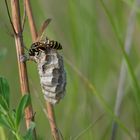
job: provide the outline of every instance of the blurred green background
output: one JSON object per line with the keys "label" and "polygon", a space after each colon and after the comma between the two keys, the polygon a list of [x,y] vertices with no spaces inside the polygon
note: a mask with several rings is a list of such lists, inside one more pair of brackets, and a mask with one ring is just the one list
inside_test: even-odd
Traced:
{"label": "blurred green background", "polygon": [[[39,29],[44,20],[48,18],[52,18],[52,21],[46,31],[47,36],[62,43],[63,49],[61,53],[64,57],[65,67],[67,74],[67,90],[66,95],[62,101],[57,105],[55,106],[56,118],[58,126],[65,140],[106,140],[110,139],[113,119],[108,110],[113,112],[115,104],[116,95],[118,86],[121,63],[124,56],[117,35],[120,37],[120,38],[124,47],[125,39],[128,21],[134,0],[121,0],[115,1],[108,0],[103,2],[111,15],[111,19],[106,12],[102,2],[97,0],[61,0],[57,1],[45,0],[37,0],[35,1],[31,0],[31,3],[36,24],[38,29]],[[10,84],[11,98],[11,106],[15,108],[21,97],[20,91],[18,71],[14,38],[10,36],[12,29],[11,29],[4,1],[0,0],[0,74],[6,77]],[[35,116],[36,120],[36,128],[40,140],[48,139],[47,140],[53,139],[51,137],[49,124],[47,118],[42,109],[40,102],[44,102],[44,101],[40,86],[37,68],[35,63],[31,62],[27,62],[29,80],[33,107],[36,114]],[[140,122],[139,118],[140,112],[138,111],[134,95],[137,97],[136,91],[132,87],[133,80],[130,80],[131,74],[128,74],[124,89],[125,94],[121,108],[121,121],[129,131],[135,140],[139,138]],[[132,48],[130,53],[128,62],[132,65],[132,70],[135,74],[138,82],[139,76],[140,62],[139,64],[140,57],[139,53],[140,51],[139,44],[140,46],[139,34],[140,30],[139,25],[140,20],[139,9],[134,9],[137,14],[132,43]],[[24,32],[24,42],[27,48],[29,48],[32,42],[29,30],[28,21],[26,20]],[[122,140],[129,140],[133,138],[120,126],[115,139]],[[12,138],[10,132],[5,132],[8,140]],[[23,2],[20,0],[21,12],[23,14]],[[113,19],[115,27],[112,26],[110,20]],[[113,31],[117,29],[118,35]],[[2,129],[1,136],[4,135]],[[107,102],[109,106],[105,106]],[[0,139],[4,140],[4,136]]]}

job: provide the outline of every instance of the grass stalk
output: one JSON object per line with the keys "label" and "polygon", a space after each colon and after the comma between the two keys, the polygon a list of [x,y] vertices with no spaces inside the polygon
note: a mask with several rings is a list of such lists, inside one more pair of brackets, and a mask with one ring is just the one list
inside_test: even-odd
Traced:
{"label": "grass stalk", "polygon": [[35,43],[37,36],[37,31],[35,23],[33,16],[32,10],[31,7],[30,0],[24,0],[25,8],[28,18],[30,30],[31,35],[33,43],[34,41]]}
{"label": "grass stalk", "polygon": [[100,104],[103,106],[106,111],[118,124],[124,131],[124,132],[130,136],[130,138],[134,139],[133,138],[133,137],[131,133],[127,127],[122,123],[120,119],[116,116],[115,115],[112,110],[110,106],[105,100],[102,95],[98,92],[94,84],[92,84],[86,76],[76,67],[74,67],[76,66],[72,64],[70,60],[65,57],[65,59],[66,63],[70,66],[79,77],[83,82],[85,85],[86,86],[88,87],[97,98],[98,99]]}
{"label": "grass stalk", "polygon": [[[54,139],[55,140],[60,140],[60,137],[58,131],[56,122],[55,117],[54,108],[52,104],[47,102],[46,103],[46,108],[48,116],[48,118],[50,125],[52,135]],[[32,36],[32,40],[33,42],[37,39],[38,35],[37,34],[37,30],[35,24],[35,23],[32,12],[31,5],[29,0],[24,0],[25,4],[26,12],[27,12],[28,20],[30,28],[31,36]]]}
{"label": "grass stalk", "polygon": [[135,92],[134,96],[136,101],[136,103],[139,107],[140,110],[140,106],[139,99],[140,101],[140,96],[139,92],[140,94],[140,89],[137,78],[136,77],[132,66],[129,60],[127,53],[125,51],[123,43],[120,37],[117,29],[113,18],[112,17],[112,16],[106,6],[104,2],[102,1],[104,0],[100,0],[101,3],[108,17],[112,27],[115,35],[118,41],[120,49],[121,49],[124,59],[126,66],[127,64],[127,69],[130,76],[130,79],[132,83],[132,87],[134,88]]}
{"label": "grass stalk", "polygon": [[[115,106],[114,111],[115,115],[119,117],[120,115],[121,106],[125,92],[124,89],[125,89],[125,85],[127,74],[127,70],[125,66],[125,63],[124,58],[123,58],[121,66],[119,79],[117,93]],[[129,20],[128,18],[128,23],[126,31],[126,34],[124,46],[126,52],[129,56],[130,50],[131,52],[132,43],[133,35],[136,19],[136,13],[135,6],[140,4],[140,0],[136,0],[134,3],[134,4],[130,13]],[[116,139],[116,135],[118,126],[116,122],[114,121],[113,120],[112,129],[112,133],[111,140],[115,140]]]}
{"label": "grass stalk", "polygon": [[[30,94],[29,87],[28,78],[27,74],[26,63],[24,62],[20,62],[20,56],[24,55],[24,47],[22,33],[21,23],[20,12],[19,1],[17,0],[11,0],[12,19],[12,21],[15,32],[14,36],[15,40],[16,49],[17,55],[18,66],[19,72],[20,84],[22,96],[26,94]],[[33,121],[34,121],[32,105],[30,104],[25,110],[25,118],[27,130],[30,126],[30,122]],[[36,132],[34,128],[33,134],[35,139],[36,139]]]}

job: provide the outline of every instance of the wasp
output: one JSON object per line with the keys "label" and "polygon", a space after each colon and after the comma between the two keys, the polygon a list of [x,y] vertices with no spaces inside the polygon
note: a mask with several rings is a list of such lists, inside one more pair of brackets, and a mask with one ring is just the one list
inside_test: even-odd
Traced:
{"label": "wasp", "polygon": [[36,52],[39,54],[39,50],[45,51],[51,49],[61,50],[62,49],[62,45],[56,41],[52,40],[49,40],[46,36],[46,41],[42,42],[36,42],[32,44],[30,49],[29,50],[29,54],[30,56],[34,56]]}

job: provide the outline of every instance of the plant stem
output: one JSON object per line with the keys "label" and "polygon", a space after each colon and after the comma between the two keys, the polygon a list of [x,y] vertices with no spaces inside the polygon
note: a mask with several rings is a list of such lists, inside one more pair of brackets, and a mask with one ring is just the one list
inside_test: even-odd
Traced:
{"label": "plant stem", "polygon": [[[20,56],[24,55],[24,47],[22,33],[21,25],[20,12],[19,1],[17,0],[11,0],[12,19],[14,28],[16,32],[16,34],[14,34],[16,47],[17,57],[19,73],[20,83],[22,96],[26,94],[30,94],[28,80],[27,71],[25,62],[20,62]],[[25,113],[26,125],[27,129],[29,128],[31,120],[32,121],[34,121],[32,105],[31,104],[25,109]],[[34,137],[36,140],[36,132],[34,128]]]}
{"label": "plant stem", "polygon": [[24,0],[25,6],[25,7],[27,14],[29,22],[30,31],[33,43],[34,41],[35,43],[37,36],[37,31],[34,20],[31,7],[30,0]]}
{"label": "plant stem", "polygon": [[16,133],[15,136],[17,140],[24,140],[19,136],[20,135]]}
{"label": "plant stem", "polygon": [[[50,103],[46,102],[46,108],[48,115],[48,119],[50,124],[52,136],[53,136],[54,140],[60,140],[60,138],[57,127],[55,119],[55,115],[53,107],[54,106]],[[37,38],[37,32],[33,16],[31,7],[30,2],[29,0],[24,0],[27,14],[30,28],[32,39],[33,43]]]}
{"label": "plant stem", "polygon": [[46,106],[47,110],[48,118],[50,124],[52,136],[53,136],[54,140],[60,140],[58,129],[56,123],[54,110],[53,105],[48,102],[46,102]]}

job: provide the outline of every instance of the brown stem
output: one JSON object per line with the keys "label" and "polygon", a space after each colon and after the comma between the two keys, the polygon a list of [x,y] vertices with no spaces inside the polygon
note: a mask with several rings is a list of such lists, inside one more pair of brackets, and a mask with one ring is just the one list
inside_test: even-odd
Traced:
{"label": "brown stem", "polygon": [[[53,110],[53,105],[49,104],[51,103],[46,102],[46,108],[48,115],[48,117],[51,129],[52,135],[54,139],[55,140],[60,140],[60,139],[56,123],[55,119],[54,108]],[[33,43],[37,38],[37,32],[35,24],[33,17],[32,11],[31,8],[30,1],[28,0],[23,0],[25,1],[25,5],[28,18],[30,29]]]}
{"label": "brown stem", "polygon": [[32,39],[33,42],[35,42],[37,37],[37,31],[34,20],[31,8],[31,5],[29,0],[24,0],[26,10],[29,21],[29,25]]}
{"label": "brown stem", "polygon": [[58,129],[56,123],[54,110],[53,105],[48,102],[46,102],[46,106],[47,110],[48,118],[50,124],[52,136],[53,136],[54,140],[60,140]]}
{"label": "brown stem", "polygon": [[[20,82],[21,90],[22,95],[29,94],[30,94],[28,80],[26,65],[24,62],[20,62],[20,55],[21,57],[24,53],[24,47],[22,34],[21,23],[20,14],[19,1],[17,0],[11,0],[12,17],[13,22],[13,26],[15,30],[16,34],[14,34],[16,47],[17,57],[19,73]],[[25,113],[26,125],[27,129],[29,128],[31,120],[32,122],[33,120],[33,112],[32,105],[30,105],[26,108]],[[36,140],[36,132],[34,128],[34,136]]]}

